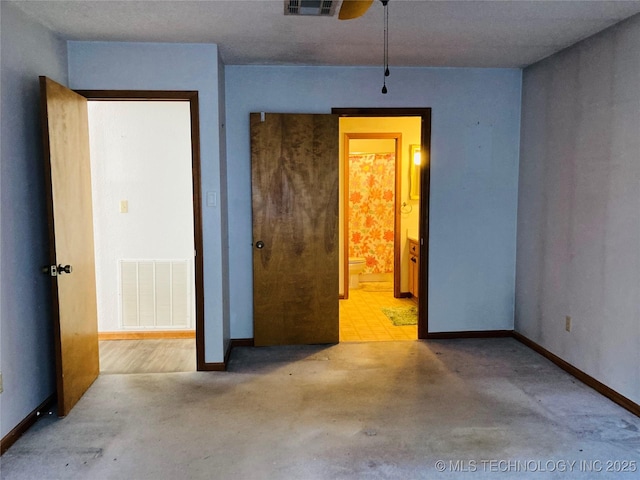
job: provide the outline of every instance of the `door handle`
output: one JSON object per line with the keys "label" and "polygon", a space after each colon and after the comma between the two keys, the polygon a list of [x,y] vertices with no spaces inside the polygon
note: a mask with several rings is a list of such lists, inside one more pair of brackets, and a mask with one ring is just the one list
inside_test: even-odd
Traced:
{"label": "door handle", "polygon": [[73,269],[71,265],[67,265],[63,266],[62,264],[59,264],[57,268],[57,271],[58,275],[65,273],[69,274],[72,273]]}
{"label": "door handle", "polygon": [[41,268],[42,273],[47,274],[53,277],[66,273],[69,274],[73,271],[72,265],[66,265],[64,266],[61,264],[57,266],[54,264],[52,265],[46,265]]}
{"label": "door handle", "polygon": [[265,245],[263,241],[257,241],[256,243],[256,247],[257,249],[261,249],[264,248]]}

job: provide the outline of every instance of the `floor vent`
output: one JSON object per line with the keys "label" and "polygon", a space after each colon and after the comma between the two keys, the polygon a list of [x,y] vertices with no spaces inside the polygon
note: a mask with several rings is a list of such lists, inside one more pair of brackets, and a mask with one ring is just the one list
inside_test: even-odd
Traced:
{"label": "floor vent", "polygon": [[192,328],[192,301],[190,265],[189,260],[184,260],[119,260],[119,269],[121,305],[120,312],[120,326],[124,329],[130,328],[141,329],[151,329]]}
{"label": "floor vent", "polygon": [[284,0],[284,15],[319,16],[334,16],[335,11],[338,0]]}

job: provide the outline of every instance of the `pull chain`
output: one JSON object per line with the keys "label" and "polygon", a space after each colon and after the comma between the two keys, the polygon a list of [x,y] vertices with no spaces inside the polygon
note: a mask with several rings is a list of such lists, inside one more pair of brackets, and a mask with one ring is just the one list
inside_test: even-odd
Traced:
{"label": "pull chain", "polygon": [[384,8],[383,19],[384,28],[383,29],[384,34],[383,47],[383,65],[384,69],[383,86],[381,90],[382,94],[387,94],[386,79],[390,74],[389,68],[388,53],[388,4],[389,0],[381,0]]}

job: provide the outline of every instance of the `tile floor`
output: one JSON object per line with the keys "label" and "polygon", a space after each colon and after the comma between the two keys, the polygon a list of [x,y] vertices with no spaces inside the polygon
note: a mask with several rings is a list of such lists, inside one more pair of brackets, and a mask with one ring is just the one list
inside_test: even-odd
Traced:
{"label": "tile floor", "polygon": [[[361,288],[349,290],[349,299],[339,301],[340,309],[340,342],[361,342],[403,340],[417,340],[417,326],[395,326],[384,314],[381,309],[387,307],[409,305],[415,305],[414,300],[404,298],[400,299],[394,298],[392,284],[388,282],[388,288],[382,285],[383,282],[361,283]],[[381,287],[383,291],[378,291]]]}

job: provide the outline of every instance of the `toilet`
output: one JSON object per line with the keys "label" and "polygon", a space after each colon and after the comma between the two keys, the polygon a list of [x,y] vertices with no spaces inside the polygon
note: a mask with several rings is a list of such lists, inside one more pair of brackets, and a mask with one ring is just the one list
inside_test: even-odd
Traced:
{"label": "toilet", "polygon": [[359,276],[364,269],[366,262],[366,258],[354,257],[349,257],[349,289],[355,289],[359,288]]}

